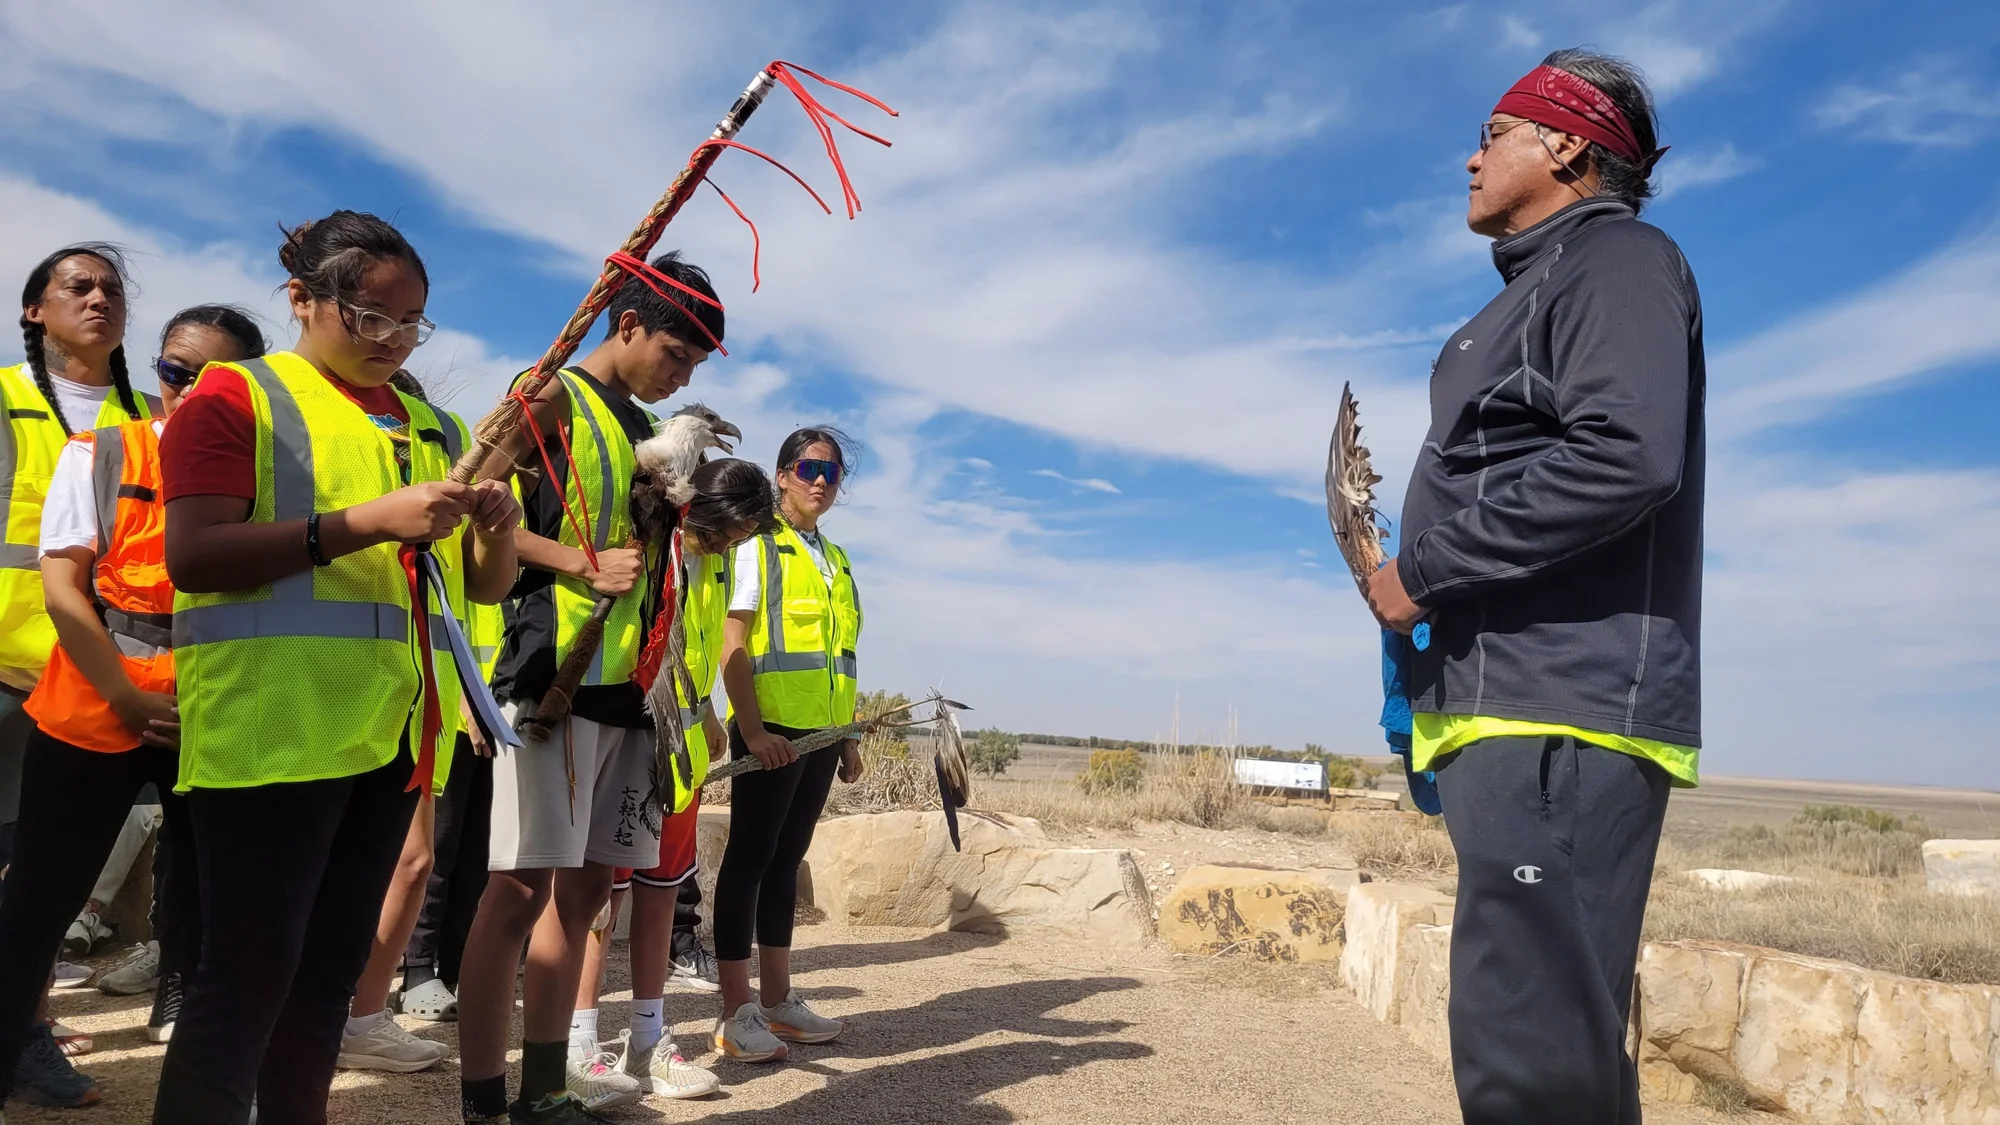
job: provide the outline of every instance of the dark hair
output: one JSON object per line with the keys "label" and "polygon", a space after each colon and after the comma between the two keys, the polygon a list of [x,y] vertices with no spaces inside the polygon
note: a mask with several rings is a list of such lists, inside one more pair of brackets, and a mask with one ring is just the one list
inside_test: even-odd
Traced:
{"label": "dark hair", "polygon": [[228,337],[244,352],[243,359],[263,356],[268,349],[267,341],[252,315],[237,306],[217,304],[202,304],[185,309],[175,314],[162,329],[160,341],[162,348],[177,329],[190,326],[214,329]]}
{"label": "dark hair", "polygon": [[702,464],[690,475],[695,494],[687,509],[682,526],[709,543],[719,542],[748,523],[754,523],[753,535],[769,534],[777,530],[776,497],[771,481],[759,467],[749,461],[738,459],[718,459]]}
{"label": "dark hair", "polygon": [[1592,141],[1586,152],[1599,176],[1599,194],[1619,199],[1638,212],[1656,192],[1650,182],[1653,152],[1657,149],[1658,120],[1651,91],[1642,73],[1626,60],[1577,47],[1551,52],[1542,63],[1568,72],[1591,83],[1608,96],[1629,123],[1645,159],[1637,164]]}
{"label": "dark hair", "polygon": [[[670,287],[663,287],[668,295],[664,298],[641,278],[628,276],[610,300],[607,337],[616,333],[624,311],[633,311],[648,334],[666,332],[696,346],[710,349],[724,339],[725,317],[722,309],[698,300]],[[718,298],[706,271],[681,259],[680,251],[671,251],[654,258],[650,264],[659,273],[712,299]]]}
{"label": "dark hair", "polygon": [[[45,257],[31,270],[23,289],[21,327],[23,332],[26,363],[56,420],[66,434],[75,432],[63,414],[47,369],[45,352],[46,328],[26,317],[26,309],[43,303],[56,266],[70,257],[92,256],[110,267],[123,285],[129,286],[124,255],[118,247],[104,243],[83,243],[64,247]],[[109,366],[112,385],[125,412],[134,419],[142,415],[130,383],[122,340],[110,353]]]}
{"label": "dark hair", "polygon": [[400,368],[390,377],[389,384],[397,390],[408,396],[429,404],[429,394],[421,382],[406,369]]}
{"label": "dark hair", "polygon": [[428,276],[421,258],[395,226],[373,214],[343,209],[288,229],[282,228],[285,239],[279,250],[279,260],[292,279],[301,282],[315,299],[332,301],[353,300],[365,272],[379,261],[400,260],[413,267],[428,290]]}
{"label": "dark hair", "polygon": [[841,466],[843,483],[852,468],[849,462],[848,448],[855,444],[852,438],[837,428],[830,426],[807,426],[794,431],[781,443],[775,470],[782,473],[803,455],[804,451],[815,444],[823,443],[831,446],[834,454],[833,459]]}

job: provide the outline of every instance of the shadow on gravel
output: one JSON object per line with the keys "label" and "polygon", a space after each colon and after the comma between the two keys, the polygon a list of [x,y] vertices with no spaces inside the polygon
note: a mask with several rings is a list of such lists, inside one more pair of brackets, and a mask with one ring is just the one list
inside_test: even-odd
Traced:
{"label": "shadow on gravel", "polygon": [[875,942],[829,945],[804,948],[795,953],[794,975],[803,975],[815,972],[898,964],[946,956],[996,946],[1004,940],[1004,936],[943,931],[902,942]]}
{"label": "shadow on gravel", "polygon": [[708,1114],[701,1121],[737,1125],[785,1121],[829,1125],[893,1122],[947,1122],[951,1125],[998,1125],[1018,1120],[1013,1111],[981,1101],[986,1095],[1034,1078],[1052,1076],[1094,1063],[1137,1060],[1155,1053],[1145,1044],[1117,1040],[1074,1043],[1039,1041],[997,1044],[877,1067],[844,1076],[829,1075],[830,1084],[774,1108]]}
{"label": "shadow on gravel", "polygon": [[[957,991],[905,1008],[864,1012],[844,1017],[846,1029],[838,1041],[820,1046],[793,1045],[790,1055],[791,1065],[810,1065],[822,1060],[886,1058],[916,1051],[950,1047],[999,1031],[1050,1039],[1083,1039],[1118,1033],[1132,1025],[1122,1020],[1075,1020],[1048,1015],[1052,1011],[1101,994],[1141,987],[1141,982],[1120,976],[1082,979],[1037,979]],[[726,1085],[742,1085],[775,1072],[768,1068],[725,1063],[717,1070]]]}

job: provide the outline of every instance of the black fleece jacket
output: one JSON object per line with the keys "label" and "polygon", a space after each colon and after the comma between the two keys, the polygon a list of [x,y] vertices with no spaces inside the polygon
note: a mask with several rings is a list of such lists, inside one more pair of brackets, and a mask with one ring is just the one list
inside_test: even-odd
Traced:
{"label": "black fleece jacket", "polygon": [[1699,747],[1699,638],[1702,555],[1705,372],[1699,295],[1689,266],[1673,240],[1615,200],[1593,199],[1576,203],[1492,248],[1507,287],[1447,342],[1432,369],[1430,429],[1405,496],[1398,567],[1406,592],[1431,612],[1432,644],[1414,657],[1409,686],[1415,711],[1551,722]]}

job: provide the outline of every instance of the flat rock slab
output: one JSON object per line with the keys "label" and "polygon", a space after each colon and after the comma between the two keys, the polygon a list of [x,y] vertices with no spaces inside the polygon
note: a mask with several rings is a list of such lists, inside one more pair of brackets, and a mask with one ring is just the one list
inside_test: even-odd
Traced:
{"label": "flat rock slab", "polygon": [[1357,871],[1332,869],[1294,870],[1232,865],[1206,865],[1185,873],[1160,906],[1159,935],[1175,950],[1191,954],[1244,956],[1256,960],[1289,963],[1338,960],[1342,951],[1341,927],[1347,890],[1360,882]]}
{"label": "flat rock slab", "polygon": [[1927,889],[1939,893],[2000,898],[2000,839],[1935,839],[1924,842],[1922,849]]}
{"label": "flat rock slab", "polygon": [[1684,877],[1711,889],[1734,892],[1752,892],[1793,883],[1798,881],[1792,877],[1748,870],[1703,868],[1689,870],[1682,873]]}

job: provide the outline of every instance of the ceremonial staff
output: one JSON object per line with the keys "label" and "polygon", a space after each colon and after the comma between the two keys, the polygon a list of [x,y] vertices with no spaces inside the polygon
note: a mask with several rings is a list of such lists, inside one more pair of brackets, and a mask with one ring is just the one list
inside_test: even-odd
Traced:
{"label": "ceremonial staff", "polygon": [[[774,61],[758,73],[704,142],[697,146],[672,184],[612,255],[573,316],[537,363],[473,429],[474,447],[452,468],[451,479],[461,483],[503,478],[524,467],[531,448],[541,447],[541,432],[530,409],[532,403],[553,414],[564,406],[565,388],[556,377],[629,274],[670,300],[662,285],[678,290],[691,300],[714,304],[713,300],[650,269],[645,260],[665,229],[699,187],[725,148],[742,149],[778,167],[802,186],[829,215],[832,210],[806,182],[767,155],[733,139],[775,86],[783,85],[795,95],[820,136],[838,178],[849,219],[859,211],[859,202],[839,155],[829,121],[886,146],[891,143],[848,122],[814,98],[800,81],[799,74],[860,98],[890,114],[897,112],[868,94],[787,62]],[[601,643],[604,624],[615,599],[599,597],[531,724],[545,734],[568,713],[571,696]],[[584,551],[596,563],[589,537],[578,530]],[[722,196],[733,212],[750,222],[726,195]]]}

